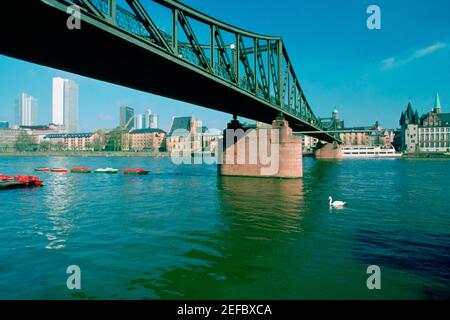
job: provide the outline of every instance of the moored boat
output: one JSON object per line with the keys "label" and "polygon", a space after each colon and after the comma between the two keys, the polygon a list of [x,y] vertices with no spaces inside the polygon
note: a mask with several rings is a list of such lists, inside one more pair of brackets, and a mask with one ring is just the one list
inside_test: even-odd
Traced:
{"label": "moored boat", "polygon": [[12,178],[14,179],[11,179],[11,177],[4,175],[0,175],[0,190],[16,189],[21,188],[35,187],[39,187],[43,185],[43,181],[37,177],[35,176],[27,176],[17,175]]}
{"label": "moored boat", "polygon": [[56,173],[67,173],[68,171],[68,169],[66,168],[53,168],[49,171]]}
{"label": "moored boat", "polygon": [[149,171],[139,168],[137,169],[127,169],[123,171],[124,174],[137,175],[146,175],[150,172]]}
{"label": "moored boat", "polygon": [[95,169],[95,173],[101,173],[110,174],[114,174],[118,173],[119,170],[118,169],[110,168],[100,168],[96,170]]}
{"label": "moored boat", "polygon": [[15,177],[14,175],[14,180],[20,182],[24,183],[28,186],[41,186],[43,182],[41,179],[35,176],[28,176],[16,175]]}
{"label": "moored boat", "polygon": [[3,181],[7,181],[11,180],[11,177],[7,175],[1,174],[0,175],[0,182]]}
{"label": "moored boat", "polygon": [[49,168],[45,167],[37,167],[39,168],[35,168],[34,171],[39,172],[49,172],[50,170]]}
{"label": "moored boat", "polygon": [[382,158],[401,158],[403,154],[395,152],[397,151],[392,147],[369,146],[363,145],[346,145],[342,147],[343,151],[343,159],[351,159]]}
{"label": "moored boat", "polygon": [[85,167],[75,167],[71,169],[71,172],[74,173],[90,173],[92,172],[91,168]]}

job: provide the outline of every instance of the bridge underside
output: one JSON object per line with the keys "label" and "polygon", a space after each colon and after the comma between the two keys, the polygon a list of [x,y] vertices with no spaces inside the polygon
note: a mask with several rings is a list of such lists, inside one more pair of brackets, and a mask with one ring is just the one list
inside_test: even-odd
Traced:
{"label": "bridge underside", "polygon": [[[81,21],[81,30],[69,30],[66,25],[68,14],[38,1],[28,1],[26,6],[20,1],[8,1],[7,8],[3,8],[0,18],[0,53],[8,56],[104,81],[155,94],[263,122],[270,123],[279,115],[280,110],[241,90],[231,89],[229,84],[217,80],[203,74],[195,67],[161,52],[130,34],[98,21]],[[315,131],[320,130],[299,119],[285,113],[285,117],[294,131]],[[310,135],[326,141],[333,141],[328,134],[311,132]]]}

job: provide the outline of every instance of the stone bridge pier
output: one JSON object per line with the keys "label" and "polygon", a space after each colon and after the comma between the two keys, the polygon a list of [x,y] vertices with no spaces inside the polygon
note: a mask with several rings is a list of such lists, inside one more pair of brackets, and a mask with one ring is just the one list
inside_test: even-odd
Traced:
{"label": "stone bridge pier", "polygon": [[314,155],[316,159],[321,160],[338,160],[343,158],[343,153],[342,146],[336,142],[332,142],[334,143],[327,143],[323,145],[318,147],[315,151]]}
{"label": "stone bridge pier", "polygon": [[302,152],[302,138],[292,134],[292,130],[286,120],[279,118],[273,121],[271,127],[246,128],[235,118],[228,125],[223,135],[223,151],[222,156],[219,156],[222,161],[219,165],[218,171],[221,176],[241,176],[275,178],[301,178],[303,175]]}

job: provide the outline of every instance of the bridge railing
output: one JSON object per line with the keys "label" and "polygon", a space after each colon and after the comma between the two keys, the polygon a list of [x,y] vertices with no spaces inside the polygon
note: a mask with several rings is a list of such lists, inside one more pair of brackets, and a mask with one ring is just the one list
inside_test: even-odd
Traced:
{"label": "bridge railing", "polygon": [[[154,20],[142,4],[143,0],[121,0],[128,8],[116,4],[118,0],[55,0],[61,2],[66,2],[79,5],[85,13],[94,15],[117,27],[166,52],[207,72],[209,76],[221,79],[282,110],[282,112],[301,119],[320,130],[324,129],[321,121],[313,112],[305,96],[290,60],[282,38],[262,35],[243,30],[210,17],[175,0],[149,0],[169,10],[171,16],[166,18],[171,21],[172,27],[170,32],[166,32],[155,24]],[[196,31],[193,25],[199,25],[207,29],[208,33]]]}

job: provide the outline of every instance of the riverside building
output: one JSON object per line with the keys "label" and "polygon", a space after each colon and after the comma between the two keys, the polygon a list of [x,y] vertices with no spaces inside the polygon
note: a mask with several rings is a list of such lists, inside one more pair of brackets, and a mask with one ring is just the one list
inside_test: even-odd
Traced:
{"label": "riverside building", "polygon": [[434,105],[431,111],[419,117],[417,111],[414,112],[412,108],[411,102],[409,102],[406,111],[402,113],[400,120],[401,147],[402,151],[409,152],[443,153],[450,152],[450,113],[443,113],[439,95],[436,94]]}
{"label": "riverside building", "polygon": [[165,147],[165,140],[166,132],[160,129],[152,129],[136,129],[132,130],[128,133],[129,137],[129,150],[134,151],[164,151]]}
{"label": "riverside building", "polygon": [[45,137],[44,140],[49,141],[54,149],[59,147],[63,150],[80,151],[88,151],[93,150],[93,146],[94,140],[98,133],[72,133],[68,134],[50,134]]}

